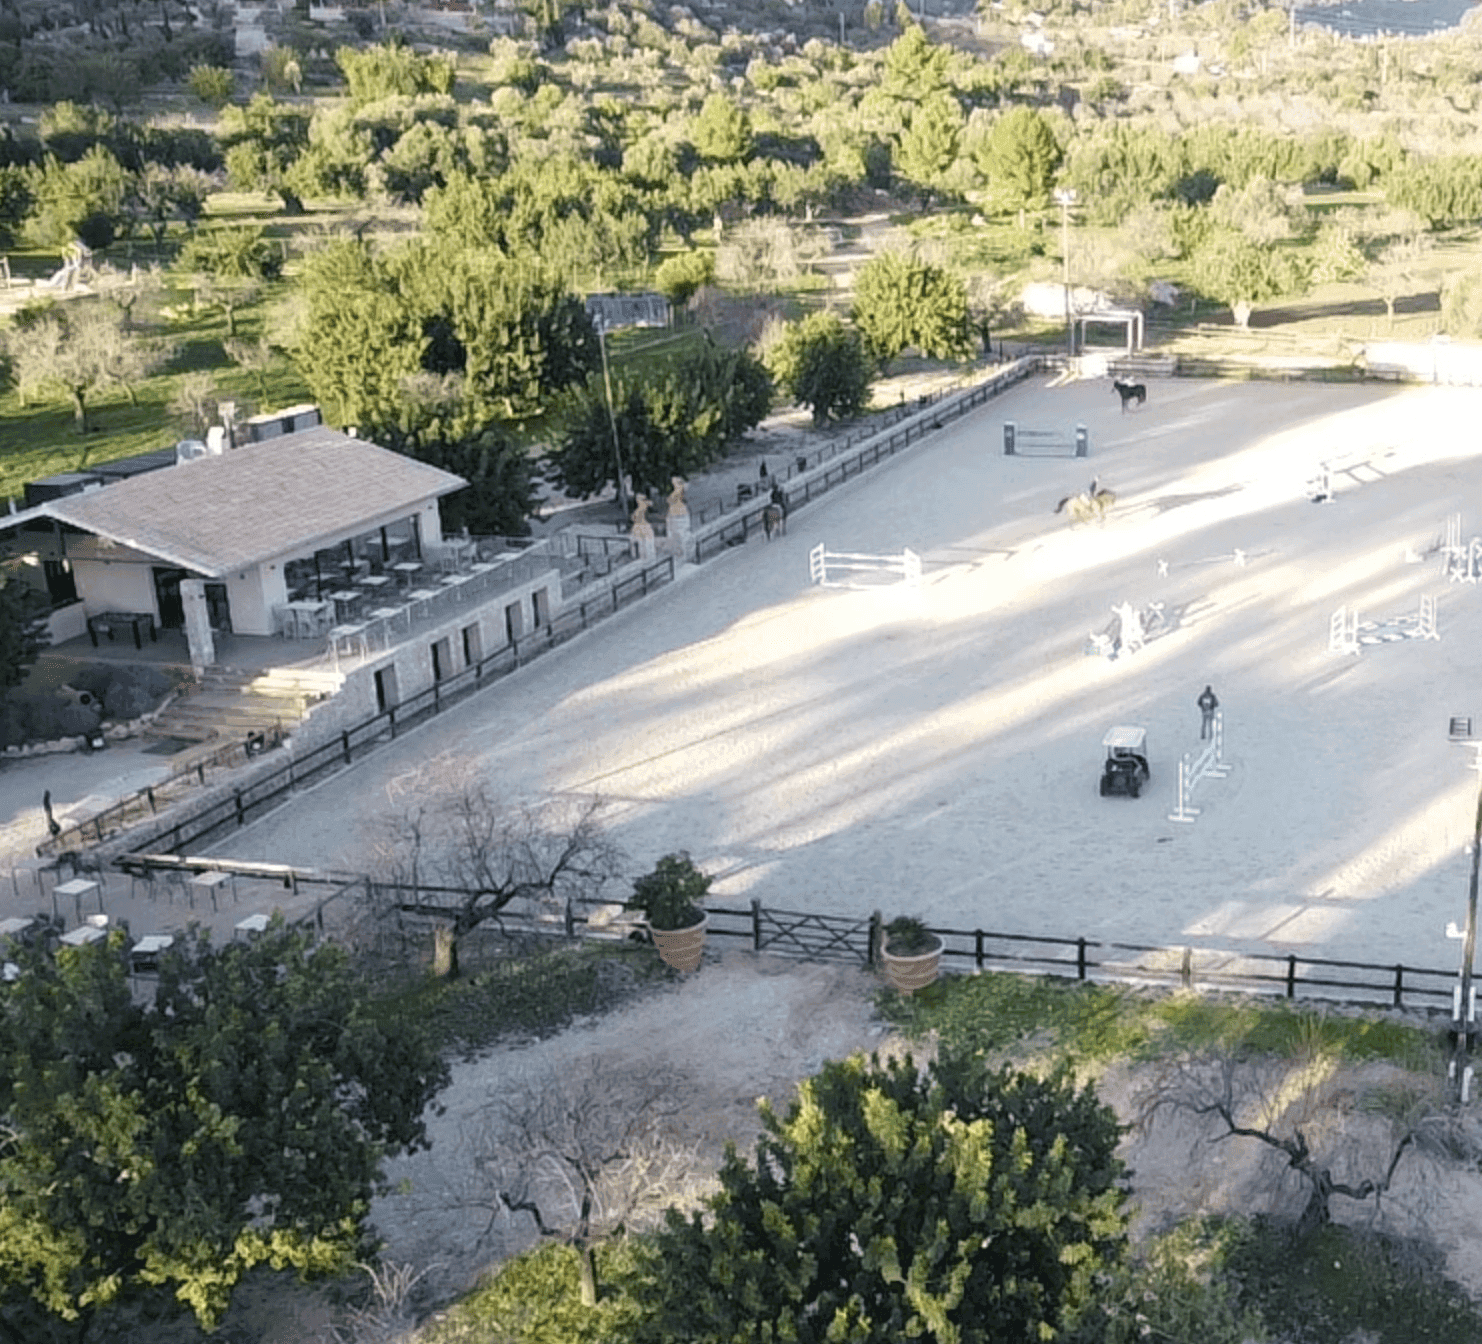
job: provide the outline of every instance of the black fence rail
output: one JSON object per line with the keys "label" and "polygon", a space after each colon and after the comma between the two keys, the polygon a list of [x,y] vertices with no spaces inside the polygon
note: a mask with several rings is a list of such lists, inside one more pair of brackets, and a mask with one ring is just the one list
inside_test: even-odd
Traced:
{"label": "black fence rail", "polygon": [[1385,1004],[1393,1008],[1450,1006],[1457,971],[1341,960],[1296,954],[1280,954],[1191,946],[1106,942],[1080,937],[1062,937],[932,928],[944,942],[943,963],[947,969],[970,966],[974,970],[1005,970],[1069,976],[1078,980],[1172,985],[1190,989],[1222,989],[1279,995],[1288,999],[1311,998]]}
{"label": "black fence rail", "polygon": [[[1057,976],[1083,982],[1164,986],[1404,1009],[1450,1010],[1457,971],[1225,948],[1104,941],[1088,938],[931,927],[943,943],[943,965],[946,972],[997,972]],[[290,921],[333,939],[354,925],[364,939],[364,915],[380,911],[381,935],[405,955],[433,925],[451,923],[473,891],[451,886],[399,883],[353,874],[218,857],[132,852],[117,856],[113,865],[137,881],[184,880],[203,872],[222,872],[258,884],[261,906],[274,888],[298,895],[318,889],[324,893]],[[873,965],[885,924],[878,910],[864,918],[780,909],[753,899],[747,907],[706,906],[709,938],[742,943],[752,951],[807,960]],[[641,917],[612,900],[570,899],[562,905],[506,908],[483,931],[489,937],[534,936],[564,940],[613,941],[647,937]]]}
{"label": "black fence rail", "polygon": [[[297,790],[349,766],[382,743],[435,716],[635,600],[672,581],[675,570],[673,557],[663,557],[583,602],[564,610],[557,618],[505,646],[476,663],[346,730],[318,747],[296,754],[284,763],[177,816],[160,828],[151,828],[133,849],[177,853],[188,847],[208,843],[265,815]],[[44,856],[61,852],[53,841],[37,849]],[[101,843],[109,837],[100,824],[91,843]]]}
{"label": "black fence rail", "polygon": [[196,794],[207,785],[208,777],[216,772],[238,769],[281,744],[283,735],[278,725],[235,741],[209,743],[177,767],[169,778],[129,795],[83,821],[62,827],[36,847],[37,856],[50,857],[76,852],[102,842],[110,836],[147,821],[178,802]]}
{"label": "black fence rail", "polygon": [[[773,476],[783,487],[789,513],[852,479],[949,422],[971,412],[1033,374],[1057,363],[1054,358],[1036,355],[1020,358],[969,390],[929,394],[893,410],[889,419],[899,422],[894,429],[874,418],[868,428],[837,442],[798,456]],[[731,546],[743,544],[753,532],[764,529],[763,516],[771,501],[763,493],[749,502],[739,499],[733,512],[720,527],[704,530],[712,520],[732,513],[723,501],[714,501],[691,518],[694,528],[692,559],[700,564]]]}

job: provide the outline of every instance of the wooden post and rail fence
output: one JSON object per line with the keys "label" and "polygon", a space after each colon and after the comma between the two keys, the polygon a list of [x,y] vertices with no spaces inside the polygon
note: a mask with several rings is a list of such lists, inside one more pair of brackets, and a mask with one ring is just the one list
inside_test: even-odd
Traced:
{"label": "wooden post and rail fence", "polygon": [[[1099,983],[1273,996],[1292,1001],[1339,1002],[1394,1009],[1450,1011],[1457,982],[1457,971],[1224,947],[1126,942],[1089,937],[930,926],[943,943],[943,971],[1015,973]],[[429,930],[450,923],[469,891],[449,886],[384,883],[366,876],[204,856],[134,853],[121,856],[115,864],[138,882],[224,871],[248,886],[243,905],[269,905],[282,890],[298,896],[322,887],[324,895],[290,921],[332,938],[341,914],[355,904],[393,911],[413,929]],[[754,899],[746,906],[707,905],[709,938],[754,952],[867,967],[873,966],[884,932],[879,912],[864,917],[780,909]],[[506,908],[487,923],[500,933],[542,937],[553,942],[643,940],[641,921],[589,918],[602,905],[610,916],[612,902],[576,901],[535,914]],[[262,884],[255,898],[250,884]]]}

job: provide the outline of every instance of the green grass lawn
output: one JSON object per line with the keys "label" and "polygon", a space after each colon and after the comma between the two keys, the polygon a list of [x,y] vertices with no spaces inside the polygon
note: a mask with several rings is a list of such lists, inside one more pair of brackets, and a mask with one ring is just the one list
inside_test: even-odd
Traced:
{"label": "green grass lawn", "polygon": [[[174,345],[175,352],[165,371],[139,384],[134,405],[121,388],[108,388],[88,398],[89,433],[79,433],[70,401],[52,399],[23,406],[13,386],[0,395],[0,495],[23,496],[25,483],[59,473],[77,471],[102,462],[168,447],[196,432],[170,407],[183,378],[194,371],[211,373],[217,398],[231,398],[251,410],[274,409],[311,400],[307,383],[288,358],[279,358],[261,380],[230,362],[221,346],[227,327],[219,314],[205,312],[162,327],[155,337]],[[250,340],[261,332],[261,309],[239,320],[239,335]]]}

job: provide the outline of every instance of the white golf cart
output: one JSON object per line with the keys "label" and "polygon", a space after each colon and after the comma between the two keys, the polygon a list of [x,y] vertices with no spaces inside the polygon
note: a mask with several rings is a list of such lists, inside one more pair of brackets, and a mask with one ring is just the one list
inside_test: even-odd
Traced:
{"label": "white golf cart", "polygon": [[1146,730],[1139,726],[1119,725],[1109,729],[1103,739],[1106,757],[1100,781],[1100,794],[1104,797],[1116,794],[1137,798],[1150,777],[1146,745]]}

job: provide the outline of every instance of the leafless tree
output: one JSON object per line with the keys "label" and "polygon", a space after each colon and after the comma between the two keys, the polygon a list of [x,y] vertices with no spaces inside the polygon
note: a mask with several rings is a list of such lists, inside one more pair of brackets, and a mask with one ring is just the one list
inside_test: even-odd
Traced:
{"label": "leafless tree", "polygon": [[207,429],[216,422],[218,400],[216,378],[208,371],[191,371],[180,378],[169,403],[169,411],[177,416],[188,434],[203,439]]}
{"label": "leafless tree", "polygon": [[574,900],[595,896],[623,870],[623,852],[606,834],[600,821],[601,799],[586,798],[530,803],[501,799],[458,758],[442,757],[392,782],[386,791],[396,807],[372,827],[373,876],[404,888],[397,903],[401,912],[433,918],[440,925],[439,968],[451,977],[458,974],[458,942],[465,935],[506,912],[563,917]]}
{"label": "leafless tree", "polygon": [[[1395,238],[1383,245],[1373,259],[1366,273],[1370,285],[1385,303],[1389,328],[1393,328],[1396,301],[1428,283],[1427,268],[1433,247],[1428,236],[1418,233]],[[1428,282],[1434,285],[1434,278],[1430,277]]]}
{"label": "leafless tree", "polygon": [[594,1306],[598,1293],[593,1248],[617,1231],[636,1231],[658,1224],[666,1207],[695,1200],[696,1149],[677,1135],[674,1124],[687,1080],[678,1070],[646,1064],[640,1070],[614,1061],[592,1058],[577,1068],[547,1068],[511,1087],[507,1079],[464,1139],[468,1171],[466,1204],[488,1215],[478,1243],[482,1245],[503,1216],[528,1215],[541,1237],[561,1239],[579,1255],[582,1303]]}
{"label": "leafless tree", "polygon": [[113,383],[120,385],[134,404],[137,384],[158,369],[167,354],[159,345],[127,332],[123,315],[111,306],[88,300],[49,311],[13,327],[5,336],[22,402],[31,394],[58,393],[72,401],[77,431],[87,432],[87,399],[95,390]]}
{"label": "leafless tree", "polygon": [[1458,1115],[1446,1109],[1436,1088],[1411,1085],[1375,1090],[1365,1098],[1354,1091],[1351,1078],[1338,1083],[1331,1056],[1317,1055],[1295,1061],[1227,1055],[1182,1058],[1163,1065],[1138,1095],[1137,1124],[1146,1131],[1164,1113],[1177,1112],[1210,1120],[1213,1133],[1199,1142],[1219,1142],[1231,1137],[1251,1138],[1281,1157],[1285,1170],[1296,1175],[1305,1189],[1305,1200],[1296,1224],[1302,1233],[1332,1221],[1331,1202],[1336,1195],[1361,1203],[1372,1199],[1378,1214],[1406,1157],[1431,1163],[1476,1157],[1479,1139]]}
{"label": "leafless tree", "polygon": [[268,398],[267,375],[278,358],[277,353],[270,341],[262,337],[254,341],[229,337],[223,341],[223,350],[233,363],[253,377],[259,399],[265,402]]}

